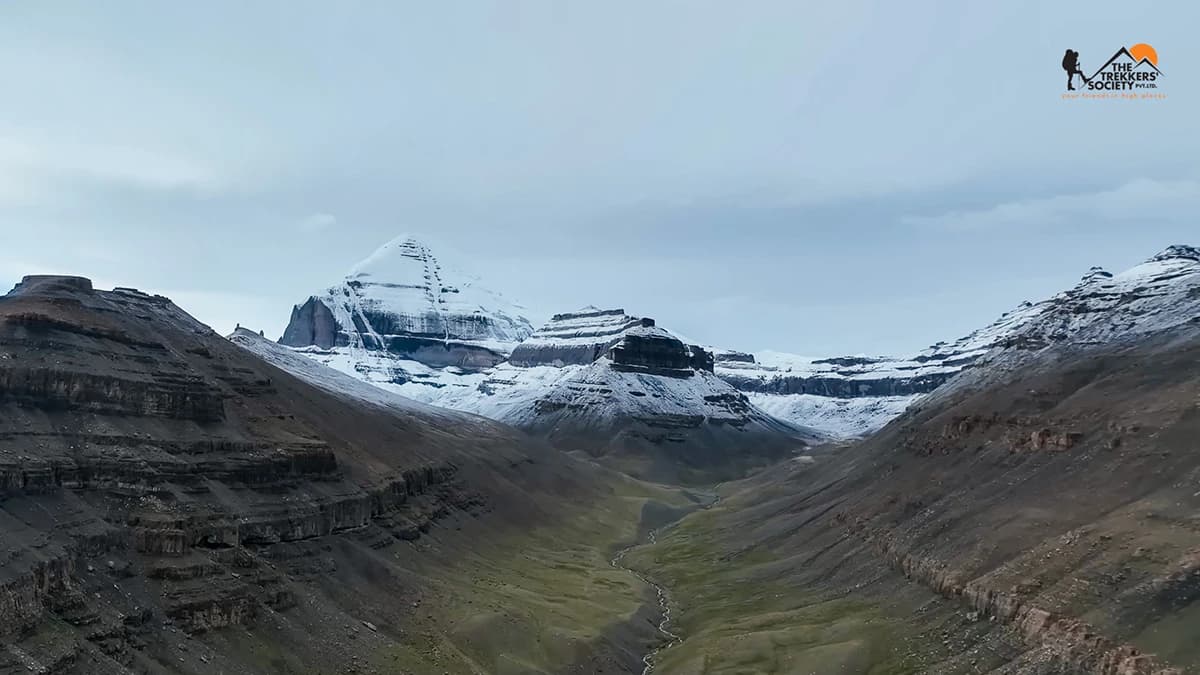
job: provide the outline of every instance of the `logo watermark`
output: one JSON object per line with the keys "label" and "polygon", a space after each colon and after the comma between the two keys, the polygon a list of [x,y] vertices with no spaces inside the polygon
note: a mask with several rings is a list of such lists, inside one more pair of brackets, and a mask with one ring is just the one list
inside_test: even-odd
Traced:
{"label": "logo watermark", "polygon": [[1072,49],[1067,49],[1063,57],[1062,66],[1067,75],[1065,99],[1164,99],[1166,95],[1161,88],[1163,74],[1159,67],[1159,57],[1157,51],[1148,43],[1137,43],[1130,47],[1123,46],[1089,76],[1083,68],[1080,53]]}

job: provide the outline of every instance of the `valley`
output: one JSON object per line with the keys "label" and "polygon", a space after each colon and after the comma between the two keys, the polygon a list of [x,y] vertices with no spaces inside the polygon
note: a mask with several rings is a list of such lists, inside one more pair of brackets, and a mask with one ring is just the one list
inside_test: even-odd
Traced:
{"label": "valley", "polygon": [[[1024,336],[985,356],[991,367],[967,372],[866,440],[726,486],[722,507],[690,515],[627,558],[630,565],[652,575],[681,599],[676,628],[681,643],[659,655],[662,672],[1081,673],[1166,675],[1197,671],[1200,657],[1187,625],[1197,594],[1197,528],[1200,404],[1200,330],[1194,309],[1176,314],[1200,293],[1142,279],[1134,292],[1085,294],[1105,309],[1088,316],[1071,303],[1069,315],[1051,311],[1026,325]],[[1169,297],[1172,327],[1130,340],[1092,340],[1092,336],[1110,331],[1122,311],[1157,320],[1149,297]],[[1045,336],[1067,317],[1076,325],[1052,350],[1030,345],[1031,336]],[[1195,266],[1181,263],[1193,282]]]}
{"label": "valley", "polygon": [[[98,290],[82,277],[28,276],[0,304],[0,673],[644,673],[970,673],[1176,675],[1200,668],[1191,622],[1200,591],[1199,501],[1200,250],[1174,246],[1121,275],[1091,271],[1078,285],[911,364],[861,358],[799,361],[775,355],[757,361],[689,344],[647,318],[594,308],[560,315],[509,347],[480,333],[449,341],[471,359],[504,359],[478,368],[431,363],[446,390],[428,402],[409,397],[413,382],[380,387],[378,363],[396,380],[403,362],[442,348],[431,338],[409,342],[402,329],[365,331],[356,347],[287,346],[243,328],[223,339],[165,298],[128,289]],[[874,398],[904,397],[908,404],[876,432],[851,440],[773,417],[752,396],[831,396],[840,387],[863,388]],[[425,316],[419,326],[480,326],[488,323]],[[307,306],[302,317],[362,315]],[[342,330],[336,322],[308,332],[327,337]]]}
{"label": "valley", "polygon": [[[96,2],[0,2],[4,104],[0,111],[0,675],[1200,675],[1200,179],[1196,159],[1197,3],[765,2]],[[1101,96],[1089,84],[1135,70],[1146,91]]]}
{"label": "valley", "polygon": [[639,481],[567,455],[509,428],[380,392],[331,370],[288,374],[206,329],[165,299],[128,290],[96,291],[81,277],[29,277],[0,303],[0,526],[0,673],[414,672],[427,673],[630,672],[657,638],[654,592],[634,575],[609,565],[614,552],[703,503],[703,494]]}

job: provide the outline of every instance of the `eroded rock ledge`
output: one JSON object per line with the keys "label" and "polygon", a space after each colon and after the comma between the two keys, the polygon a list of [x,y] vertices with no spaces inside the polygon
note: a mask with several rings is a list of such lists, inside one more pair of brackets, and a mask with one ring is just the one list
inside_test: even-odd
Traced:
{"label": "eroded rock ledge", "polygon": [[1076,671],[1100,675],[1183,675],[1184,671],[1130,645],[1118,643],[1102,635],[1096,628],[1076,618],[1049,611],[1032,604],[1017,593],[998,590],[977,581],[970,580],[943,561],[912,553],[886,530],[870,527],[863,522],[840,513],[834,515],[834,521],[847,528],[848,533],[869,543],[890,567],[944,597],[960,601],[983,617],[1009,625],[1029,643],[1046,648]]}
{"label": "eroded rock ledge", "polygon": [[[455,513],[473,515],[487,508],[486,498],[468,483],[446,447],[462,447],[455,439],[426,440],[421,421],[340,400],[306,386],[216,335],[165,299],[128,289],[96,291],[86,279],[63,277],[28,277],[0,302],[0,672],[54,670],[99,655],[126,666],[168,627],[189,633],[249,623],[265,610],[284,611],[295,603],[296,584],[329,571],[330,558],[320,555],[334,536],[372,550],[418,539],[439,520]],[[34,652],[16,645],[44,635]]]}

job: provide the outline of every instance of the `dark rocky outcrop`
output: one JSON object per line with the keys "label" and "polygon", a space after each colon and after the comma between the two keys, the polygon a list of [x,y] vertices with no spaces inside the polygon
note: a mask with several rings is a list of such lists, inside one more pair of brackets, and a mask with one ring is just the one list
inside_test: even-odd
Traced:
{"label": "dark rocky outcrop", "polygon": [[287,346],[298,347],[314,346],[325,349],[345,345],[347,341],[344,335],[339,346],[339,327],[329,307],[314,295],[302,304],[294,307],[288,324],[279,342]]}
{"label": "dark rocky outcrop", "polygon": [[639,327],[625,332],[620,341],[608,350],[608,356],[611,360],[613,369],[626,372],[638,372],[671,377],[691,377],[697,369],[696,365],[698,361],[703,365],[705,361],[703,356],[696,357],[691,350],[682,341],[665,331]]}
{"label": "dark rocky outcrop", "polygon": [[715,364],[715,357],[714,353],[697,345],[688,345],[688,349],[690,353],[690,367],[699,371],[714,372]]}
{"label": "dark rocky outcrop", "polygon": [[550,321],[515,348],[508,363],[516,367],[588,365],[607,355],[617,370],[650,373],[673,377],[688,377],[696,370],[713,371],[714,358],[712,353],[698,346],[688,345],[669,332],[658,328],[653,318],[629,316],[624,309],[600,310],[590,307],[575,312],[555,314]]}
{"label": "dark rocky outcrop", "polygon": [[599,310],[592,306],[578,311],[554,315],[550,321],[515,347],[509,360],[510,364],[518,367],[584,365],[594,362],[616,345],[629,330],[638,327],[649,328],[655,326],[654,319],[627,315],[624,309]]}

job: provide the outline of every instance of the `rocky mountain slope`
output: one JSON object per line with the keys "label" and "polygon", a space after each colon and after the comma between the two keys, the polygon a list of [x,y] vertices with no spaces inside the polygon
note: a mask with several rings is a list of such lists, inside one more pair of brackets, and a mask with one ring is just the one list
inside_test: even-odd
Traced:
{"label": "rocky mountain slope", "polygon": [[1200,282],[1200,251],[1174,247],[1117,276],[1097,271],[1073,288],[1045,302],[964,372],[875,435],[837,453],[807,459],[733,487],[718,509],[689,518],[659,539],[660,544],[628,557],[682,600],[674,613],[683,643],[659,656],[664,672],[690,672],[695,669],[815,672],[883,672],[1168,675],[1199,670],[1200,536],[1194,523],[1200,500]]}
{"label": "rocky mountain slope", "polygon": [[609,462],[632,475],[681,482],[721,480],[768,462],[792,455],[821,435],[773,418],[754,407],[744,395],[714,374],[712,355],[704,349],[687,344],[649,319],[629,316],[622,309],[600,310],[589,308],[556,316],[513,351],[512,359],[490,371],[474,392],[451,405],[498,419],[546,437],[559,447],[582,451]]}
{"label": "rocky mountain slope", "polygon": [[991,341],[993,348],[978,356],[970,376],[957,379],[946,391],[983,382],[1022,365],[1026,359],[1048,350],[1074,352],[1091,346],[1120,344],[1138,340],[1145,336],[1195,321],[1200,311],[1200,248],[1175,244],[1132,268],[1115,275],[1094,266],[1075,287],[1027,308],[1022,320],[1000,332]]}
{"label": "rocky mountain slope", "polygon": [[[28,277],[0,302],[0,673],[421,672],[632,672],[655,634],[653,597],[639,579],[608,566],[609,551],[635,536],[645,504],[674,497],[603,473],[501,424],[389,396],[270,344],[276,358],[294,358],[298,378],[258,357],[244,333],[226,341],[165,299],[126,289],[97,291],[82,277]],[[606,587],[606,597],[580,608],[573,589],[594,584]],[[541,622],[549,618],[555,627],[553,639]]]}
{"label": "rocky mountain slope", "polygon": [[773,352],[753,354],[716,349],[716,374],[747,394],[758,407],[782,419],[811,426],[836,437],[863,436],[882,427],[923,396],[935,390],[997,346],[1015,340],[1045,345],[1070,335],[1072,340],[1093,342],[1123,333],[1132,334],[1169,324],[1172,310],[1163,308],[1158,315],[1152,307],[1171,307],[1158,296],[1163,293],[1188,294],[1190,285],[1176,282],[1178,275],[1192,275],[1200,252],[1192,246],[1172,246],[1140,265],[1116,276],[1096,266],[1087,272],[1076,286],[1038,303],[1025,302],[987,326],[952,342],[940,342],[908,358],[854,356],[830,358],[809,358]]}
{"label": "rocky mountain slope", "polygon": [[[649,318],[630,316],[621,309],[603,310],[591,307],[558,315],[514,348],[510,359],[490,368],[472,371],[442,368],[436,377],[437,386],[375,379],[373,370],[330,358],[328,353],[305,349],[292,352],[337,367],[370,384],[390,392],[505,422],[547,439],[561,449],[581,451],[636,476],[679,482],[711,482],[742,474],[752,468],[792,454],[821,435],[771,417],[751,405],[745,396],[713,374],[712,354],[701,348],[688,345]],[[263,354],[275,364],[304,378],[303,364]],[[243,333],[238,339],[250,342],[253,335]]]}

